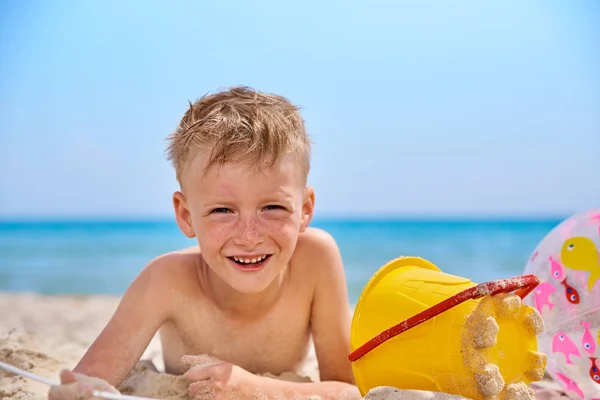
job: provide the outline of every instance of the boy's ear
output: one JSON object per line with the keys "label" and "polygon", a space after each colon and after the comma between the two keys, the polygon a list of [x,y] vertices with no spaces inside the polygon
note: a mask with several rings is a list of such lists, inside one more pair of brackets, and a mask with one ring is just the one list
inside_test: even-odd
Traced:
{"label": "boy's ear", "polygon": [[173,204],[177,223],[180,229],[188,238],[192,238],[196,236],[193,226],[190,213],[186,202],[185,196],[181,191],[176,191],[173,195]]}
{"label": "boy's ear", "polygon": [[300,228],[300,232],[304,232],[308,227],[313,217],[314,213],[315,198],[314,189],[309,186],[305,190],[304,202],[302,208],[302,216]]}

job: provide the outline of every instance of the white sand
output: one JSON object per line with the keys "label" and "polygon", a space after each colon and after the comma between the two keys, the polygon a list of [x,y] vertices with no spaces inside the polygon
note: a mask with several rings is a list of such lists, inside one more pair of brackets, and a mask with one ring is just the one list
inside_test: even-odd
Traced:
{"label": "white sand", "polygon": [[[110,318],[119,301],[119,297],[99,296],[46,296],[24,293],[0,293],[0,360],[20,368],[57,381],[60,369],[73,368]],[[120,388],[126,394],[167,399],[188,399],[185,378],[157,373],[143,363],[139,363]],[[43,384],[0,370],[0,400],[46,399],[48,387]],[[407,391],[386,387],[373,390],[365,397],[370,400],[411,400],[415,399],[456,400],[461,397],[429,392]],[[564,398],[557,384],[545,381],[536,386],[536,398],[547,400]],[[298,380],[317,379],[318,372],[316,359],[313,352],[300,376],[293,374],[284,374],[280,379]],[[142,358],[151,361],[160,370],[164,369],[160,354],[160,343],[155,337],[146,350]]]}

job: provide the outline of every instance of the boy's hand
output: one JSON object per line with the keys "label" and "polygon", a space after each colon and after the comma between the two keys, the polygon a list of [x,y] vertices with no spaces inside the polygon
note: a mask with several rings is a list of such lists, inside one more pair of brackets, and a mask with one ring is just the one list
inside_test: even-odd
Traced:
{"label": "boy's hand", "polygon": [[259,377],[249,372],[238,366],[204,355],[195,356],[193,355],[184,355],[181,360],[185,365],[191,366],[185,375],[191,382],[188,389],[189,394],[196,400],[205,399],[223,399],[233,397],[243,399],[248,399],[252,397],[259,385]]}
{"label": "boy's hand", "polygon": [[68,400],[101,399],[92,396],[92,391],[97,390],[115,393],[119,393],[117,389],[112,386],[107,382],[101,379],[73,372],[69,370],[62,370],[60,376],[61,386],[54,386],[49,390],[48,399],[51,400]]}

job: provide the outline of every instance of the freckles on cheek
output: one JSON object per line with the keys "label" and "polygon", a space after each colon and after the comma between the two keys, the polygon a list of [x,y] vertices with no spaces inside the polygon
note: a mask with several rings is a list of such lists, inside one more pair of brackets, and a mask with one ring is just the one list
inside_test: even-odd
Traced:
{"label": "freckles on cheek", "polygon": [[231,228],[222,224],[213,224],[215,225],[207,224],[203,230],[203,238],[205,242],[210,243],[216,243],[221,242],[227,238],[229,234],[230,229]]}
{"label": "freckles on cheek", "polygon": [[229,229],[226,227],[220,226],[220,227],[213,229],[209,231],[207,236],[209,236],[213,241],[217,241],[222,240],[222,239],[227,237]]}
{"label": "freckles on cheek", "polygon": [[290,224],[283,222],[279,222],[281,223],[274,223],[269,225],[269,233],[272,235],[276,235],[282,237],[289,237],[293,235],[294,231],[294,227]]}

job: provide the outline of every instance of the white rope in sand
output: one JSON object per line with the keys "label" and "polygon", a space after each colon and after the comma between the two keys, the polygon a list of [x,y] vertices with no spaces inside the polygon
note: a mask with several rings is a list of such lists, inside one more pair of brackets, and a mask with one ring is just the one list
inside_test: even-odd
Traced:
{"label": "white rope in sand", "polygon": [[[39,382],[45,384],[49,386],[57,386],[60,384],[49,379],[29,372],[18,368],[0,361],[0,368],[7,370],[16,374]],[[133,396],[114,393],[96,390],[92,390],[92,396],[113,400],[157,400],[159,399],[152,398]]]}

